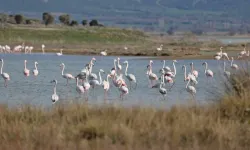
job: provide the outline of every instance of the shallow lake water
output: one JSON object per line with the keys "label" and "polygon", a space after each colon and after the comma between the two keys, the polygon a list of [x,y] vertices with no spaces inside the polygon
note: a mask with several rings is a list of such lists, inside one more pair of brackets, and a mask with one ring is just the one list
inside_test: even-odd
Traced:
{"label": "shallow lake water", "polygon": [[[29,104],[43,106],[47,107],[52,105],[51,98],[53,91],[53,84],[49,82],[54,79],[57,79],[58,83],[57,88],[57,94],[59,95],[60,99],[59,103],[64,101],[85,101],[84,95],[80,97],[76,90],[76,80],[70,80],[68,86],[66,86],[66,80],[61,75],[60,63],[65,63],[65,73],[70,73],[75,76],[84,68],[85,64],[89,63],[92,57],[96,57],[96,62],[93,68],[93,73],[98,74],[99,69],[103,69],[105,72],[109,72],[111,68],[113,68],[113,56],[85,56],[69,55],[57,56],[53,54],[36,54],[0,54],[0,57],[4,59],[4,66],[3,71],[9,74],[11,79],[8,83],[8,87],[4,88],[4,80],[0,78],[0,102],[12,106],[23,104]],[[126,106],[139,105],[143,106],[168,107],[177,104],[187,104],[192,97],[185,91],[186,82],[184,82],[184,73],[182,69],[182,65],[187,65],[187,72],[191,71],[189,63],[193,62],[196,70],[199,71],[198,84],[196,87],[197,93],[195,99],[203,104],[215,98],[215,93],[219,93],[223,91],[221,85],[223,77],[222,68],[222,62],[219,63],[215,60],[176,60],[179,62],[176,65],[177,73],[175,80],[176,82],[171,91],[168,92],[166,100],[164,100],[158,89],[153,89],[148,87],[149,83],[146,73],[146,67],[149,62],[145,57],[121,57],[121,62],[128,60],[129,64],[128,73],[132,73],[136,76],[138,84],[137,89],[129,91],[129,94],[125,96],[123,100],[119,99],[119,93],[118,89],[114,87],[112,81],[110,80],[111,87],[108,93],[108,99],[105,103],[120,104]],[[97,104],[103,104],[104,100],[104,92],[102,87],[97,87],[93,90],[90,90],[88,97],[88,103]],[[208,66],[215,74],[213,79],[207,81],[202,64],[204,61],[208,62]],[[163,63],[161,60],[154,60],[153,68],[153,72],[160,76],[159,71],[162,67]],[[27,68],[31,71],[31,75],[28,77],[23,76],[24,62],[25,58],[27,61]],[[34,63],[36,60],[39,64],[38,65],[39,74],[36,78],[32,75],[32,71],[34,68]],[[166,60],[166,65],[173,69],[172,60]],[[102,78],[105,79],[107,74],[102,74]],[[229,63],[227,63],[228,67],[227,67],[230,71]],[[123,64],[123,73],[125,68]]]}

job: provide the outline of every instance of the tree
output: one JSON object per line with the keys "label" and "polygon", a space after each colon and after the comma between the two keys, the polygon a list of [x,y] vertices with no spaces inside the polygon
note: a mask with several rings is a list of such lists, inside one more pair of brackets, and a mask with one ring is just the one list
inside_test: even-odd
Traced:
{"label": "tree", "polygon": [[15,18],[16,24],[20,24],[23,23],[24,17],[22,15],[18,14],[14,16],[16,17]]}
{"label": "tree", "polygon": [[49,13],[45,12],[44,14],[43,12],[43,21],[46,26],[53,23],[54,21],[54,17]]}
{"label": "tree", "polygon": [[89,23],[90,26],[98,26],[98,21],[96,20],[91,20]]}
{"label": "tree", "polygon": [[32,24],[32,21],[30,19],[26,19],[25,22],[27,24]]}
{"label": "tree", "polygon": [[70,23],[70,18],[69,14],[63,14],[65,15],[60,15],[59,17],[59,21],[64,24],[67,25],[71,24]]}
{"label": "tree", "polygon": [[74,20],[72,20],[70,24],[70,26],[77,26],[78,24],[78,22]]}
{"label": "tree", "polygon": [[82,20],[82,25],[85,26],[89,23],[88,22],[87,20]]}

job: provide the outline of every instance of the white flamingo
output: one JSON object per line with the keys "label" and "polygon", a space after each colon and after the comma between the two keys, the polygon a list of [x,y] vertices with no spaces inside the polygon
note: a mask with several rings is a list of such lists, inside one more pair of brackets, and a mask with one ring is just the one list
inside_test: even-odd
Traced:
{"label": "white flamingo", "polygon": [[107,50],[106,49],[103,51],[99,53],[103,56],[107,56]]}
{"label": "white flamingo", "polygon": [[238,54],[238,58],[240,58],[244,56],[245,54],[246,56],[246,44],[243,51],[242,51]]}
{"label": "white flamingo", "polygon": [[90,62],[89,65],[89,80],[97,80],[98,77],[97,76],[95,73],[92,73],[93,67],[94,66],[94,62],[97,60],[93,57]]}
{"label": "white flamingo", "polygon": [[197,79],[198,77],[198,71],[196,70],[194,70],[194,66],[193,62],[190,64],[191,68],[191,72]]}
{"label": "white flamingo", "polygon": [[45,45],[43,44],[41,45],[43,54],[45,54]]}
{"label": "white flamingo", "polygon": [[79,85],[78,81],[78,77],[76,77],[76,91],[80,94],[84,93],[85,91],[84,87],[81,85]]}
{"label": "white flamingo", "polygon": [[4,81],[4,86],[7,87],[7,81],[11,80],[10,79],[10,77],[8,73],[3,72],[3,67],[4,63],[3,59],[0,59],[0,60],[2,63],[1,68],[1,72],[0,70],[1,75],[5,82]]}
{"label": "white flamingo", "polygon": [[109,78],[111,77],[110,74],[108,74],[106,80],[103,81],[103,86],[105,99],[107,97],[107,93],[110,87]]}
{"label": "white flamingo", "polygon": [[157,47],[157,51],[162,51],[163,45],[161,43],[160,47]]}
{"label": "white flamingo", "polygon": [[35,69],[33,71],[33,75],[36,76],[37,76],[39,72],[38,71],[38,67],[37,69],[38,62],[35,62],[34,65],[35,65]]}
{"label": "white flamingo", "polygon": [[26,68],[28,67],[26,66],[27,64],[27,60],[24,60],[24,71],[23,72],[26,77],[28,77],[30,74],[30,70]]}
{"label": "white flamingo", "polygon": [[93,80],[89,80],[91,81],[89,82],[93,89],[95,86],[101,86],[102,84],[102,80],[101,73],[106,73],[102,70],[104,69],[100,69],[99,74],[99,82],[97,79]]}
{"label": "white flamingo", "polygon": [[149,79],[151,82],[150,88],[151,87],[154,85],[153,82],[153,81],[157,81],[158,79],[157,75],[152,72],[152,66],[153,62],[154,61],[150,60],[149,65],[147,67],[148,70],[146,74],[147,74]]}
{"label": "white flamingo", "polygon": [[198,84],[198,81],[197,81],[195,76],[191,73],[187,73],[189,74],[187,76],[186,70],[186,66],[184,65],[183,64],[182,69],[184,69],[184,82],[189,80],[190,79],[192,84],[194,85]]}
{"label": "white flamingo", "polygon": [[174,72],[169,71],[171,72],[166,72],[165,75],[171,77],[173,77],[173,79],[176,75],[176,70],[175,63],[177,63],[177,60],[173,60],[173,64]]}
{"label": "white flamingo", "polygon": [[[165,66],[165,60],[163,60],[163,65],[162,70],[163,68],[165,72],[171,72],[171,68],[167,66]],[[161,71],[161,70],[160,69],[160,71]]]}
{"label": "white flamingo", "polygon": [[204,71],[207,78],[210,77],[212,78],[213,77],[213,73],[209,68],[208,70],[208,66],[207,62],[205,62],[201,65],[205,65],[205,71]]}
{"label": "white flamingo", "polygon": [[130,90],[131,88],[131,82],[134,82],[136,86],[135,87],[136,89],[137,85],[136,79],[135,75],[131,74],[129,74],[127,73],[128,67],[129,66],[128,61],[124,61],[124,64],[126,64],[125,75],[128,80],[129,80],[130,84]]}
{"label": "white flamingo", "polygon": [[231,64],[231,68],[237,70],[239,69],[237,64],[233,64],[234,58],[232,56]]}
{"label": "white flamingo", "polygon": [[64,74],[65,64],[63,63],[62,62],[60,66],[62,70],[61,75],[63,75],[61,76],[67,80],[67,86],[68,84],[68,80],[73,79],[75,79],[75,77],[71,74],[68,73]]}
{"label": "white flamingo", "polygon": [[196,95],[196,90],[194,86],[189,85],[190,81],[190,80],[189,78],[186,86],[186,91],[192,95],[194,99],[195,93]]}
{"label": "white flamingo", "polygon": [[164,76],[163,78],[162,76],[160,85],[159,89],[160,95],[161,93],[165,101],[165,96],[167,95],[167,91],[164,87],[163,89],[164,81]]}
{"label": "white flamingo", "polygon": [[63,55],[62,51],[64,50],[62,49],[60,49],[60,53],[56,53],[57,56],[62,56]]}
{"label": "white flamingo", "polygon": [[51,83],[54,83],[54,88],[53,93],[51,97],[52,102],[53,104],[57,102],[59,100],[59,96],[57,95],[56,90],[57,80],[52,80]]}
{"label": "white flamingo", "polygon": [[117,67],[119,71],[119,73],[121,73],[122,67],[120,64],[120,58],[118,56],[117,61]]}

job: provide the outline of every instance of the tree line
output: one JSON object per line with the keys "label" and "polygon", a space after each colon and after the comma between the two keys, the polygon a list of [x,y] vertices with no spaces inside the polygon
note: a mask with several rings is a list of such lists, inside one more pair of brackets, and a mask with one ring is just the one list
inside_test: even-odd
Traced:
{"label": "tree line", "polygon": [[[41,20],[35,19],[26,18],[26,17],[21,14],[11,15],[4,14],[0,14],[0,22],[3,23],[9,23],[22,24],[26,24],[41,23]],[[63,14],[59,16],[58,15],[58,20],[59,20],[61,24],[68,26],[77,26],[79,25],[78,21],[74,20],[72,20],[69,14]],[[42,15],[42,23],[47,26],[55,23],[55,18],[51,13],[45,12]],[[88,22],[88,20],[86,19],[84,19],[81,21],[81,25],[86,26],[103,26],[102,24],[98,24],[100,23],[95,19],[92,20]]]}

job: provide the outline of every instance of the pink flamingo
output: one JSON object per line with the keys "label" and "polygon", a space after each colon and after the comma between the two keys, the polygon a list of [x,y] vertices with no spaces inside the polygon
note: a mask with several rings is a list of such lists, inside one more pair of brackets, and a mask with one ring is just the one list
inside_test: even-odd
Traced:
{"label": "pink flamingo", "polygon": [[151,87],[153,86],[153,81],[157,81],[158,79],[157,75],[152,72],[152,66],[153,62],[151,59],[148,66],[147,65],[148,70],[146,74],[147,74],[149,79],[151,82],[150,88]]}
{"label": "pink flamingo", "polygon": [[207,78],[208,80],[208,76],[209,77],[213,78],[213,73],[209,68],[208,70],[208,66],[207,62],[205,62],[201,65],[205,65],[205,71],[204,71]]}
{"label": "pink flamingo", "polygon": [[191,72],[197,79],[198,77],[198,71],[193,69],[195,68],[194,67],[193,63],[194,62],[190,63],[191,68]]}
{"label": "pink flamingo", "polygon": [[61,74],[63,78],[67,79],[67,86],[68,84],[68,80],[71,79],[75,79],[75,78],[72,74],[66,73],[68,74],[64,74],[64,71],[65,67],[64,63],[61,63],[60,67],[62,68],[62,74]]}
{"label": "pink flamingo", "polygon": [[111,77],[110,74],[108,74],[106,80],[103,81],[103,86],[105,98],[107,97],[107,93],[110,87],[109,78]]}
{"label": "pink flamingo", "polygon": [[30,71],[31,70],[27,69],[26,64],[27,66],[27,60],[24,60],[24,71],[23,72],[26,77],[28,77],[30,75]]}

